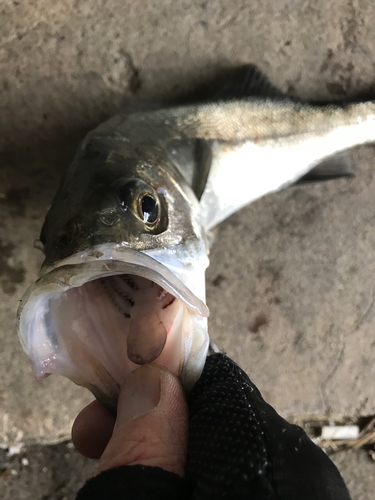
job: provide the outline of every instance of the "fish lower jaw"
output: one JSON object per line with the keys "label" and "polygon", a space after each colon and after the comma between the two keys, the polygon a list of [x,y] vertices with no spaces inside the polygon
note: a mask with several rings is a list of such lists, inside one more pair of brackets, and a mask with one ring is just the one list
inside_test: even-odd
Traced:
{"label": "fish lower jaw", "polygon": [[178,298],[155,282],[142,276],[126,274],[97,276],[77,286],[53,286],[49,283],[29,296],[21,310],[19,324],[24,348],[34,364],[37,378],[42,378],[52,373],[57,373],[67,377],[77,384],[88,388],[109,410],[114,411],[121,386],[132,371],[141,365],[152,362],[164,366],[181,378],[188,390],[199,377],[204,365],[208,344],[207,327],[205,319],[189,308]]}

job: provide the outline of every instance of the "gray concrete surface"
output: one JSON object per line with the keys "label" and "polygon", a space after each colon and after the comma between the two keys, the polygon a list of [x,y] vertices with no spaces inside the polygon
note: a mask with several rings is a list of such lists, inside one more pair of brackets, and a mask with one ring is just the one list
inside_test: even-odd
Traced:
{"label": "gray concrete surface", "polygon": [[70,442],[65,442],[55,445],[32,445],[25,451],[10,458],[5,451],[0,450],[0,494],[2,500],[73,500],[77,492],[84,483],[94,472],[95,462],[84,458],[75,451]]}
{"label": "gray concrete surface", "polygon": [[353,500],[372,500],[374,497],[375,471],[375,465],[373,460],[364,450],[354,451],[356,450],[351,450],[335,454],[331,457],[336,466],[338,467],[345,481]]}
{"label": "gray concrete surface", "polygon": [[[32,246],[61,175],[82,135],[127,102],[148,97],[174,95],[210,78],[225,68],[254,61],[280,89],[308,99],[334,99],[367,93],[374,88],[375,47],[375,6],[371,0],[339,0],[308,2],[300,0],[263,0],[227,2],[221,0],[140,2],[117,0],[45,0],[16,2],[8,0],[0,5],[0,343],[0,443],[51,442],[68,437],[72,418],[90,397],[67,381],[52,377],[38,385],[32,380],[31,371],[14,332],[15,309],[24,290],[35,278],[42,258]],[[353,152],[357,178],[267,196],[232,217],[219,228],[208,274],[208,303],[211,309],[210,332],[216,343],[243,365],[272,404],[286,416],[326,414],[356,416],[375,413],[374,315],[375,222],[373,148],[369,147]]]}

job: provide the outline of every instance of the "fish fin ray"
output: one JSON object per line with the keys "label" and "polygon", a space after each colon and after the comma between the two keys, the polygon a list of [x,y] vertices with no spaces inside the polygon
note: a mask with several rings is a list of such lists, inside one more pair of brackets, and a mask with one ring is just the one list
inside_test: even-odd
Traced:
{"label": "fish fin ray", "polygon": [[236,98],[255,97],[289,98],[288,96],[275,87],[264,74],[260,71],[256,65],[252,64],[249,64],[236,68],[231,74],[220,90],[213,96],[217,99],[223,99],[223,100]]}
{"label": "fish fin ray", "polygon": [[336,179],[346,177],[353,177],[354,175],[352,165],[352,158],[348,151],[343,151],[324,159],[311,170],[297,181],[294,185],[302,185]]}

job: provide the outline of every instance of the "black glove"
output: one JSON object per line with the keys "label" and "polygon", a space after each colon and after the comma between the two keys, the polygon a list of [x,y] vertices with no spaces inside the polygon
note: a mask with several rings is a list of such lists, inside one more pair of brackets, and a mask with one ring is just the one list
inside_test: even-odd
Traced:
{"label": "black glove", "polygon": [[214,354],[208,357],[202,375],[189,396],[188,403],[190,412],[189,441],[185,481],[175,474],[155,467],[128,466],[106,471],[88,481],[78,494],[77,500],[99,499],[118,500],[218,500],[225,499],[248,500],[351,500],[348,491],[336,467],[322,450],[311,441],[300,427],[288,423],[269,405],[264,401],[259,391],[244,372],[231,360],[223,354]]}

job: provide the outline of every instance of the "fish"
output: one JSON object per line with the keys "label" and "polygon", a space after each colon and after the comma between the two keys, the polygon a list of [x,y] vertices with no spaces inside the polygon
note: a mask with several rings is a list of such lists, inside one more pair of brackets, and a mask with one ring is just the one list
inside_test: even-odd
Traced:
{"label": "fish", "polygon": [[347,149],[375,141],[375,102],[309,103],[281,93],[253,64],[236,69],[213,96],[196,102],[158,104],[146,103],[126,108],[93,130],[84,138],[64,176],[46,217],[37,246],[46,254],[39,279],[26,290],[18,309],[17,326],[22,347],[32,362],[37,379],[56,372],[89,389],[109,411],[115,412],[121,386],[132,371],[143,364],[153,362],[166,367],[178,376],[187,392],[194,386],[202,371],[209,351],[208,319],[205,291],[205,277],[214,228],[238,210],[269,193],[293,186],[353,175]]}

